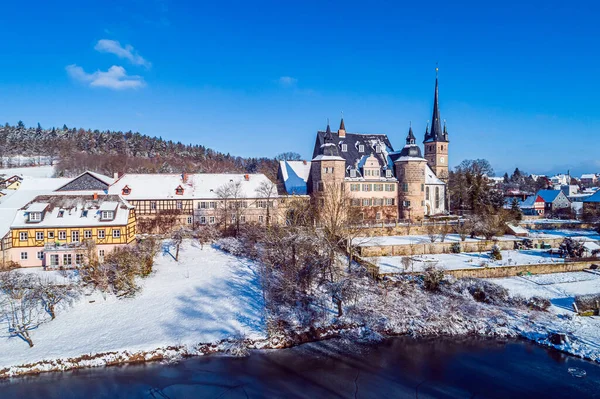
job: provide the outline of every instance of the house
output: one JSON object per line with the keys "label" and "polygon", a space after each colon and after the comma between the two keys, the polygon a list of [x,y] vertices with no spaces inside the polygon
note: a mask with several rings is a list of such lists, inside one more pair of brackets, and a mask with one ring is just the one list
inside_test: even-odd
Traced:
{"label": "house", "polygon": [[600,221],[600,190],[597,190],[594,194],[590,196],[583,200],[583,207],[582,211],[584,220],[591,221]]}
{"label": "house", "polygon": [[529,195],[525,200],[521,200],[517,197],[509,197],[505,198],[505,209],[511,209],[513,205],[513,201],[516,199],[519,207],[523,215],[534,216],[543,216],[545,211],[545,203],[543,199],[540,195]]}
{"label": "house", "polygon": [[597,185],[598,183],[598,176],[595,174],[582,174],[581,178],[580,180],[583,187],[593,187]]}
{"label": "house", "polygon": [[109,194],[121,196],[135,207],[140,232],[167,232],[177,227],[215,224],[226,227],[232,224],[252,222],[262,224],[281,222],[278,210],[281,203],[276,186],[263,174],[184,174],[125,174],[108,187]]}
{"label": "house", "polygon": [[307,183],[309,178],[311,166],[311,162],[305,161],[287,161],[283,160],[279,162],[278,173],[278,182],[284,183],[281,191],[288,195],[307,195]]}
{"label": "house", "polygon": [[569,185],[571,180],[570,176],[567,174],[559,174],[550,178],[550,181],[553,186],[556,186]]}
{"label": "house", "polygon": [[544,202],[545,207],[545,214],[551,214],[556,212],[562,209],[570,208],[570,202],[562,190],[541,190],[537,192],[537,196],[541,197]]}
{"label": "house", "polygon": [[10,242],[9,259],[18,263],[23,267],[41,266],[53,268],[62,267],[72,267],[83,264],[85,257],[97,256],[101,259],[116,248],[130,244],[135,239],[136,229],[136,221],[135,208],[116,195],[40,195],[18,210],[10,228],[9,238]]}
{"label": "house", "polygon": [[115,179],[101,174],[89,171],[85,171],[62,186],[56,189],[55,192],[59,193],[70,192],[88,192],[92,194],[95,192],[100,194],[102,193],[107,194],[109,185],[113,184]]}
{"label": "house", "polygon": [[568,197],[573,196],[579,193],[579,187],[580,186],[568,184],[570,185],[562,185],[560,188],[561,191]]}
{"label": "house", "polygon": [[23,178],[19,176],[15,175],[10,177],[3,180],[0,180],[0,189],[13,190],[18,190],[20,187],[23,180]]}
{"label": "house", "polygon": [[[404,147],[397,152],[386,134],[349,133],[342,117],[338,131],[332,131],[328,122],[326,130],[317,132],[308,176],[306,180],[306,193],[314,199],[317,206],[324,203],[326,193],[332,188],[338,188],[349,194],[351,206],[357,207],[364,220],[374,220],[421,219],[425,216],[446,214],[446,186],[448,178],[448,154],[449,145],[448,132],[444,123],[442,128],[439,106],[438,80],[436,75],[431,129],[427,126],[424,137],[424,155],[417,143],[410,125]],[[303,186],[302,178],[290,178],[290,169],[297,175],[290,164],[280,164],[278,174],[294,192],[294,186]]]}

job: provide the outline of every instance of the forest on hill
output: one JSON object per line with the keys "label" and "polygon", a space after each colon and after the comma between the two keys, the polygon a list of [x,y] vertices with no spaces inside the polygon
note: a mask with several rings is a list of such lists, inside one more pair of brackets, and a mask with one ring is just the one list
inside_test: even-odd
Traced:
{"label": "forest on hill", "polygon": [[90,170],[109,175],[116,173],[179,173],[184,171],[192,173],[264,173],[272,179],[276,176],[278,159],[291,157],[300,158],[297,154],[287,153],[275,158],[246,158],[222,153],[200,145],[185,144],[134,132],[87,130],[80,128],[70,128],[65,125],[61,128],[44,129],[39,125],[35,127],[27,127],[20,121],[15,127],[8,124],[0,127],[0,164],[9,167],[14,165],[13,157],[31,157],[31,164],[37,159],[44,159],[55,164],[57,176],[73,176],[86,170]]}

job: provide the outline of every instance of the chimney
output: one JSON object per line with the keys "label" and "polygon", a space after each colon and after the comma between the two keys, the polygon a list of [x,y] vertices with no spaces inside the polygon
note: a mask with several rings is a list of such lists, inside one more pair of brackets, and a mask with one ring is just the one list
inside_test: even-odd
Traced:
{"label": "chimney", "polygon": [[339,128],[338,133],[339,138],[345,138],[346,136],[346,132],[345,125],[343,117],[343,113],[342,112],[342,117]]}
{"label": "chimney", "polygon": [[247,182],[248,180],[249,182],[250,178],[249,174],[245,174],[244,177]]}
{"label": "chimney", "polygon": [[113,176],[116,181],[119,177],[119,173],[118,172],[114,172]]}
{"label": "chimney", "polygon": [[307,165],[307,161],[305,160],[303,160],[303,165]]}
{"label": "chimney", "polygon": [[99,193],[95,192],[93,194],[93,199],[94,201],[98,200],[98,194]]}
{"label": "chimney", "polygon": [[183,172],[182,175],[182,179],[183,183],[187,183],[188,182],[189,174],[185,172]]}

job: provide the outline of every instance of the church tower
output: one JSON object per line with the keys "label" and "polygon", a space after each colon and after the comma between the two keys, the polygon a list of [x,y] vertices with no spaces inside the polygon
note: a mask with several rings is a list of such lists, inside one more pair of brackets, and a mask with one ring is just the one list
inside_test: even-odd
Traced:
{"label": "church tower", "polygon": [[309,180],[307,189],[309,194],[316,196],[322,196],[325,192],[327,187],[339,186],[344,184],[345,172],[345,160],[340,154],[336,141],[332,132],[328,121],[326,130],[323,136],[322,144],[319,146],[317,154],[312,160]]}
{"label": "church tower", "polygon": [[436,75],[434,101],[431,129],[426,129],[424,141],[424,156],[430,167],[439,179],[446,183],[448,182],[448,152],[449,142],[445,121],[442,130],[442,126],[440,116],[438,98],[438,68],[436,68]]}

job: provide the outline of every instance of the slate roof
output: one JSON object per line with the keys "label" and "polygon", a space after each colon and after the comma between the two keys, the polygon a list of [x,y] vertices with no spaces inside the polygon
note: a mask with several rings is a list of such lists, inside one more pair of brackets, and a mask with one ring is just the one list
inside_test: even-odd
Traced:
{"label": "slate roof", "polygon": [[115,180],[111,178],[94,172],[86,171],[64,185],[55,190],[56,192],[65,191],[101,191],[106,192],[108,188]]}
{"label": "slate roof", "polygon": [[[330,131],[331,139],[337,150],[337,154],[346,161],[346,177],[350,177],[350,169],[357,169],[361,168],[365,161],[371,154],[375,156],[381,165],[382,176],[386,176],[384,170],[389,169],[393,170],[393,161],[390,157],[394,150],[386,134],[372,134],[346,133],[345,137],[340,138],[337,132]],[[325,142],[326,131],[318,131],[313,153],[313,159],[320,155],[321,148]],[[346,152],[342,151],[342,144],[346,144]],[[364,152],[359,152],[361,144],[364,148]],[[377,152],[376,145],[380,146],[381,152]],[[360,177],[360,169],[356,177]]]}

